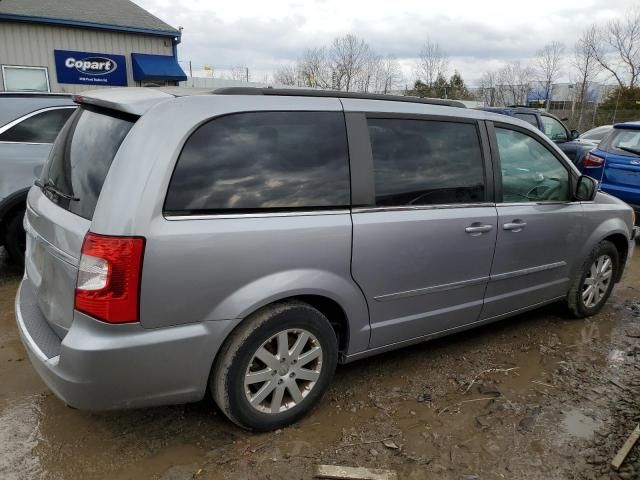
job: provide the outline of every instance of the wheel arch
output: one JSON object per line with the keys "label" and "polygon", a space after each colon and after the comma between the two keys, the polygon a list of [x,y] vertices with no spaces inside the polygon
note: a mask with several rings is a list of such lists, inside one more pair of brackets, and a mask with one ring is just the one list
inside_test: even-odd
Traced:
{"label": "wheel arch", "polygon": [[627,258],[629,248],[628,239],[623,234],[619,233],[615,233],[603,238],[603,241],[609,241],[615,246],[618,251],[619,255],[619,266],[616,277],[614,280],[616,283],[620,281],[623,273]]}

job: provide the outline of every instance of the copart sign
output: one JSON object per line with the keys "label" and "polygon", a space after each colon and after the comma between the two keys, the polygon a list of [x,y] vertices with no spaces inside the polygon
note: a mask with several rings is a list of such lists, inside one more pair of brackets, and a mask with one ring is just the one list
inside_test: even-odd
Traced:
{"label": "copart sign", "polygon": [[85,52],[58,50],[54,50],[57,77],[58,83],[77,84],[85,84],[119,86],[127,86],[126,63],[125,56],[119,55]]}

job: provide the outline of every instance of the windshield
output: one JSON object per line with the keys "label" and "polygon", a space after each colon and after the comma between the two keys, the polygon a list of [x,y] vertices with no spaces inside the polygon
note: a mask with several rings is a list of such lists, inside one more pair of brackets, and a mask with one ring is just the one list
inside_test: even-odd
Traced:
{"label": "windshield", "polygon": [[87,219],[92,219],[99,195],[112,162],[121,144],[133,125],[133,118],[108,111],[82,106],[70,119],[60,133],[52,149],[49,159],[39,183],[46,195],[61,207]]}

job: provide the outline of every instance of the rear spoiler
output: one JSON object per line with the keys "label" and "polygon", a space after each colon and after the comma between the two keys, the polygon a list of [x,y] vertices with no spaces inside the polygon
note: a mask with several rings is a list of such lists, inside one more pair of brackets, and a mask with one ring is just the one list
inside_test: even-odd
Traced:
{"label": "rear spoiler", "polygon": [[80,105],[87,104],[137,116],[141,116],[152,107],[161,102],[174,98],[174,96],[160,90],[149,88],[143,88],[127,87],[125,88],[119,88],[96,90],[90,91],[73,97],[73,101]]}

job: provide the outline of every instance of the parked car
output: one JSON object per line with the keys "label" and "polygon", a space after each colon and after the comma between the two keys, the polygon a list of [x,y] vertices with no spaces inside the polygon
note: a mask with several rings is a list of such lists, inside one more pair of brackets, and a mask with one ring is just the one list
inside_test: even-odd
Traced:
{"label": "parked car", "polygon": [[25,237],[21,221],[24,216],[27,194],[35,179],[39,177],[52,145],[62,126],[77,106],[73,103],[70,95],[29,93],[0,93],[0,246],[4,245],[11,258],[20,262],[24,259]]}
{"label": "parked car", "polygon": [[598,179],[600,183],[600,189],[628,203],[636,212],[636,223],[640,217],[640,122],[628,122],[614,125],[611,133],[601,141],[597,147],[586,154],[581,165],[581,170],[586,174]]}
{"label": "parked car", "polygon": [[603,125],[591,129],[584,133],[579,136],[576,140],[577,142],[593,146],[597,146],[604,137],[612,131],[614,125]]}
{"label": "parked car", "polygon": [[331,382],[336,365],[480,325],[562,299],[577,318],[600,311],[633,251],[633,211],[623,202],[597,190],[595,180],[581,175],[554,144],[529,124],[501,115],[467,109],[458,102],[308,90],[234,88],[193,96],[188,89],[125,89],[98,90],[78,98],[81,106],[61,131],[39,182],[30,190],[25,223],[28,233],[25,275],[17,295],[16,312],[20,336],[39,375],[66,404],[82,409],[99,410],[199,401],[209,389],[220,408],[233,422],[247,429],[271,430],[298,420],[317,403]]}
{"label": "parked car", "polygon": [[579,143],[574,142],[579,138],[580,134],[577,130],[570,130],[560,119],[549,113],[538,109],[524,106],[512,106],[508,107],[480,107],[481,110],[508,115],[523,120],[542,131],[548,137],[575,163],[576,157],[582,150]]}
{"label": "parked car", "polygon": [[563,151],[571,150],[574,152],[570,157],[574,164],[581,170],[581,164],[587,153],[599,144],[601,140],[613,130],[613,125],[605,125],[603,126],[596,127],[580,135],[577,139],[567,143],[562,147]]}

